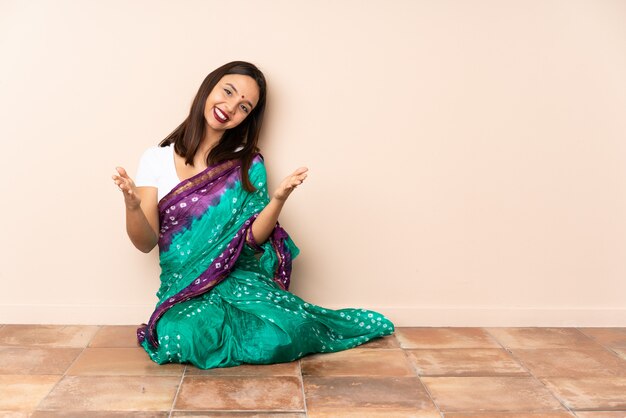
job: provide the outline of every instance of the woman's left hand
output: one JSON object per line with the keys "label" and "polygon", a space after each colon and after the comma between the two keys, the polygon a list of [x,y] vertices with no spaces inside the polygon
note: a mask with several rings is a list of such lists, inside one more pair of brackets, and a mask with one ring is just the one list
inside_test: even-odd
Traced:
{"label": "woman's left hand", "polygon": [[274,193],[273,197],[281,201],[285,201],[293,190],[305,180],[307,176],[308,167],[300,167],[291,174],[284,179]]}

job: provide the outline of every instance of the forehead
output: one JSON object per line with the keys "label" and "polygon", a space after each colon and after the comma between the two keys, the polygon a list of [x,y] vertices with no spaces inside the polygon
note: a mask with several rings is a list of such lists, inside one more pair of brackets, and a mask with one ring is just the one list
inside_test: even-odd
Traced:
{"label": "forehead", "polygon": [[259,88],[256,82],[252,77],[244,75],[236,74],[228,74],[223,76],[220,80],[221,84],[229,83],[233,85],[236,89],[239,94],[245,96],[246,99],[250,99],[255,106],[258,100],[259,94]]}

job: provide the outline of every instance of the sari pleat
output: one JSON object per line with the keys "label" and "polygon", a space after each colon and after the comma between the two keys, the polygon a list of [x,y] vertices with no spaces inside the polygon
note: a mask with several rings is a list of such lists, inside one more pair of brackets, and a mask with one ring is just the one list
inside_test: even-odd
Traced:
{"label": "sari pleat", "polygon": [[309,303],[289,291],[292,260],[298,255],[299,250],[287,232],[277,223],[267,241],[259,245],[254,239],[251,228],[257,216],[269,201],[264,163],[261,154],[256,154],[249,172],[250,180],[257,190],[249,193],[242,187],[239,160],[231,160],[210,166],[202,172],[182,182],[159,201],[160,226],[159,243],[161,282],[157,295],[159,300],[149,320],[137,329],[138,342],[156,363],[190,363],[199,368],[231,367],[242,364],[268,364],[292,361],[308,354],[345,350],[394,332],[394,324],[382,314],[371,310],[352,308],[333,310]]}

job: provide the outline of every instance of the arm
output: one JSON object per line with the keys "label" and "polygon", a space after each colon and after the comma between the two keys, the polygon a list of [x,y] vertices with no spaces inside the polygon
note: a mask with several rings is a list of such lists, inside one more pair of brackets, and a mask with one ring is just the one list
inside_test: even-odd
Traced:
{"label": "arm", "polygon": [[267,240],[275,226],[279,215],[286,200],[293,190],[304,181],[307,176],[308,167],[301,167],[284,179],[274,193],[272,198],[265,208],[261,211],[251,227],[254,239],[259,245],[263,243]]}
{"label": "arm", "polygon": [[122,167],[117,167],[118,175],[112,175],[113,179],[123,193],[126,207],[126,229],[129,237],[134,246],[144,253],[150,252],[158,243],[158,228],[157,187],[136,187],[133,181]]}

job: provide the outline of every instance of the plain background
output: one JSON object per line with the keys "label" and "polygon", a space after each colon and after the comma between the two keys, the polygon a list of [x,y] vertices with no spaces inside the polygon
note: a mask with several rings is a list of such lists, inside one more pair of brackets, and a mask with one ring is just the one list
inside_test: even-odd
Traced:
{"label": "plain background", "polygon": [[310,167],[309,179],[291,196],[279,220],[303,252],[295,262],[290,291],[310,302],[333,309],[351,307],[374,309],[386,314],[397,326],[626,326],[626,2],[619,0],[452,0],[182,1],[0,1],[0,119],[2,139],[0,225],[0,323],[133,324],[147,322],[157,300],[159,273],[157,249],[146,255],[133,248],[126,234],[122,195],[110,179],[116,165],[125,167],[133,176],[141,153],[167,136],[186,116],[200,83],[209,72],[232,59],[254,62],[264,73],[269,83],[269,101],[261,145],[269,171],[270,188],[301,164]]}

